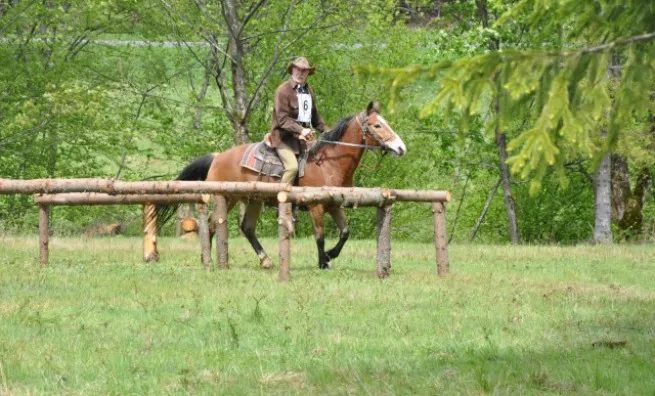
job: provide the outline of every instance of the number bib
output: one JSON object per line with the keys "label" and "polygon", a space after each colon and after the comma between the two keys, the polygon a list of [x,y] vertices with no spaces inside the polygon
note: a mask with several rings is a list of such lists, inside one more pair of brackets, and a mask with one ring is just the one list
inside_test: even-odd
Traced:
{"label": "number bib", "polygon": [[310,94],[298,94],[298,114],[297,121],[305,123],[311,122],[312,110],[312,98]]}

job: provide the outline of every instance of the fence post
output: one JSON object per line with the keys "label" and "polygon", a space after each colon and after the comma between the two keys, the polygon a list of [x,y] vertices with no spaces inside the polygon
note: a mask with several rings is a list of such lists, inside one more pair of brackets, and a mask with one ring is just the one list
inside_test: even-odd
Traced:
{"label": "fence post", "polygon": [[199,221],[198,228],[199,233],[198,234],[201,244],[201,260],[203,267],[207,270],[211,270],[212,266],[211,260],[210,241],[209,229],[208,220],[208,204],[201,204],[197,206],[198,213],[198,217]]}
{"label": "fence post", "polygon": [[292,203],[284,203],[280,202],[278,212],[279,234],[279,281],[288,281],[290,278],[290,236],[293,231],[292,212]]}
{"label": "fence post", "polygon": [[214,215],[216,223],[216,238],[217,260],[217,265],[218,269],[229,269],[228,242],[228,223],[227,200],[224,195],[215,195],[215,210]]}
{"label": "fence post", "polygon": [[386,203],[382,206],[377,208],[377,278],[385,278],[390,275],[391,261],[391,227],[392,203]]}
{"label": "fence post", "polygon": [[434,240],[436,252],[437,271],[439,276],[443,276],[447,274],[449,269],[449,263],[447,247],[446,232],[445,204],[442,202],[436,202],[432,202],[432,211],[434,215]]}
{"label": "fence post", "polygon": [[153,261],[158,261],[159,257],[157,249],[157,223],[156,206],[151,203],[143,204],[143,222],[144,236],[143,253],[144,261],[148,262]]}
{"label": "fence post", "polygon": [[39,236],[40,258],[40,263],[43,267],[48,264],[49,256],[49,206],[45,205],[39,205]]}
{"label": "fence post", "polygon": [[179,238],[183,235],[182,220],[184,219],[183,210],[183,205],[179,205],[176,211],[175,220],[175,236]]}

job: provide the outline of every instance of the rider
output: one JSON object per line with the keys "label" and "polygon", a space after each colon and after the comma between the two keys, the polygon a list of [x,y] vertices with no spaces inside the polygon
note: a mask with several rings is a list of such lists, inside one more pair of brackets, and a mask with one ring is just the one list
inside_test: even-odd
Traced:
{"label": "rider", "polygon": [[271,146],[275,148],[284,166],[285,170],[281,179],[281,183],[293,183],[298,173],[298,161],[296,156],[300,154],[301,146],[300,140],[308,141],[313,138],[313,127],[322,132],[329,132],[329,127],[324,123],[317,110],[314,92],[307,82],[308,76],[314,73],[315,67],[311,66],[305,57],[299,57],[287,65],[287,71],[292,77],[280,85],[276,90],[272,115]]}

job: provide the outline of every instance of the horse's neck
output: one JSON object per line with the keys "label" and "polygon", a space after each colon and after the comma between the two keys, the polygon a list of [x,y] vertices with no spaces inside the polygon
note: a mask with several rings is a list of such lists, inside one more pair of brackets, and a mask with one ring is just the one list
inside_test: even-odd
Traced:
{"label": "horse's neck", "polygon": [[[340,179],[339,185],[351,184],[354,173],[359,164],[364,152],[364,148],[360,147],[355,147],[328,143],[319,155],[323,159],[321,166],[324,174],[328,172]],[[351,121],[339,142],[354,144],[362,144],[363,141],[361,128],[355,116]]]}

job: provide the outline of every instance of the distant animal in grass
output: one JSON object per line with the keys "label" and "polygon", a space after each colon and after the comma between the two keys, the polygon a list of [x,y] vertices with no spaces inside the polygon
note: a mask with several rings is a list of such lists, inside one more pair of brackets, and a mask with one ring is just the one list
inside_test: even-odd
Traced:
{"label": "distant animal in grass", "polygon": [[111,236],[119,235],[123,232],[122,225],[118,223],[109,223],[105,224],[98,224],[86,227],[82,236],[90,238],[94,237]]}

